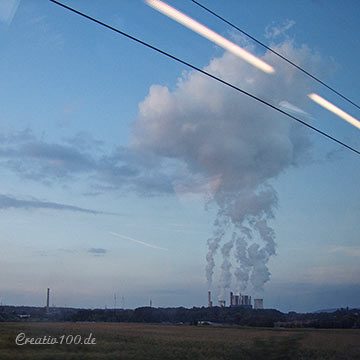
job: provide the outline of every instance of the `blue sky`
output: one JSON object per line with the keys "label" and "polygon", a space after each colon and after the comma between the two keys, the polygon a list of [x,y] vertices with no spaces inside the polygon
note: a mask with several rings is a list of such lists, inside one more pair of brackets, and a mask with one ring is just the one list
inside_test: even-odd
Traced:
{"label": "blue sky", "polygon": [[[249,276],[245,293],[263,297],[265,306],[284,310],[308,311],[339,306],[360,306],[359,185],[359,156],[320,136],[265,107],[121,36],[68,12],[46,0],[7,0],[0,7],[1,78],[0,97],[0,238],[2,249],[0,256],[0,301],[5,304],[41,305],[45,303],[46,287],[51,287],[52,303],[58,306],[95,307],[113,306],[114,292],[129,307],[146,306],[151,298],[154,306],[206,306],[208,288],[212,289],[214,298],[245,285],[235,275],[237,267]],[[202,10],[190,1],[168,1],[175,7],[270,63],[277,70],[273,76],[266,75],[203,38],[160,14],[140,0],[102,1],[76,1],[64,3],[172,53],[263,98],[277,106],[291,104],[302,110],[301,118],[355,148],[360,149],[359,130],[311,102],[306,94],[316,92],[354,116],[360,118],[358,110]],[[359,5],[357,1],[255,1],[207,0],[204,4],[262,41],[273,46],[359,104]],[[209,251],[206,240],[214,238],[214,219],[229,223],[213,257],[215,265],[212,283],[208,284],[205,272]],[[236,246],[246,241],[245,261],[237,263]],[[259,227],[271,231],[262,236]],[[233,240],[233,231],[243,240]],[[250,228],[252,237],[245,234]]]}

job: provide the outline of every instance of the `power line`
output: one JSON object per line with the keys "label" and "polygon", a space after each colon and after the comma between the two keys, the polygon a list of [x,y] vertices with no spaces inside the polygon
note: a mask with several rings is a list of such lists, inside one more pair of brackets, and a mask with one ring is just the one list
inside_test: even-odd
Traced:
{"label": "power line", "polygon": [[201,69],[171,54],[135,37],[109,25],[79,11],[59,2],[55,0],[48,0],[72,12],[98,24],[122,35],[138,43],[151,49],[176,61],[213,79],[260,102],[307,127],[329,139],[354,152],[360,155],[360,151],[352,147],[332,136],[298,118],[268,102],[216,76]]}
{"label": "power line", "polygon": [[200,7],[213,15],[227,24],[240,32],[251,39],[255,42],[276,55],[296,68],[319,83],[339,96],[360,110],[360,106],[353,101],[330,86],[298,65],[279,53],[268,46],[251,35],[232,23],[197,1],[195,0],[190,0],[194,3]]}

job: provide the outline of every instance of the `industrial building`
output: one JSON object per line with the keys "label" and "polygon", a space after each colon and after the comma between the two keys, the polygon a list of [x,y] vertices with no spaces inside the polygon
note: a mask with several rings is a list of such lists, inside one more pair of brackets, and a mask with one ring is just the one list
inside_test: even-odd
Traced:
{"label": "industrial building", "polygon": [[263,303],[263,299],[254,299],[254,309],[264,309]]}
{"label": "industrial building", "polygon": [[239,295],[234,295],[233,292],[230,292],[230,307],[237,306],[248,308],[252,308],[251,300],[251,296],[246,295],[242,295],[240,292]]}
{"label": "industrial building", "polygon": [[[252,297],[248,295],[243,295],[240,293],[237,295],[232,292],[230,292],[230,297],[229,306],[232,307],[239,307],[252,309],[253,308],[252,303]],[[264,307],[263,303],[263,299],[257,298],[258,299],[254,299],[254,309],[263,309]],[[211,291],[208,291],[208,307],[212,307],[213,306],[213,302],[211,299]],[[218,306],[223,307],[227,306],[226,305],[226,301],[222,299],[218,299]]]}

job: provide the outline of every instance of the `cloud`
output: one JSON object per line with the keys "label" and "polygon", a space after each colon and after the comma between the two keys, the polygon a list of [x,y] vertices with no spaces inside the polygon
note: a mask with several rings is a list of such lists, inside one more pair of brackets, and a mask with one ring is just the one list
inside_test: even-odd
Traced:
{"label": "cloud", "polygon": [[90,153],[76,147],[60,143],[50,143],[43,139],[39,139],[28,129],[21,131],[4,131],[0,133],[0,165],[6,167],[24,178],[45,181],[68,178],[76,174],[89,173],[95,169],[97,165],[96,161]]}
{"label": "cloud", "polygon": [[0,143],[3,145],[19,144],[36,140],[36,136],[33,133],[30,128],[26,128],[23,130],[17,131],[7,128],[0,128]]}
{"label": "cloud", "polygon": [[102,248],[91,248],[87,251],[90,253],[94,255],[95,256],[102,256],[106,254],[107,252],[107,250]]}
{"label": "cloud", "polygon": [[[148,96],[139,104],[139,115],[134,124],[129,146],[120,146],[109,153],[104,149],[100,140],[94,138],[91,133],[83,132],[59,142],[49,142],[44,135],[40,139],[28,129],[18,132],[0,132],[0,165],[12,171],[22,178],[38,181],[48,184],[70,181],[80,176],[87,181],[89,188],[84,190],[84,195],[107,191],[132,191],[145,196],[165,195],[176,193],[182,197],[189,193],[201,193],[208,192],[210,197],[221,187],[227,191],[237,188],[256,187],[277,176],[287,168],[301,163],[310,149],[310,144],[307,132],[281,115],[245,96],[192,70],[181,75],[173,92],[161,85],[151,85]],[[267,53],[263,58],[277,67],[277,73],[272,76],[267,76],[230,54],[226,52],[223,56],[213,59],[205,69],[213,74],[231,82],[275,104],[291,104],[300,110],[306,108],[301,99],[308,86],[307,80],[290,67],[284,67],[280,61]],[[310,69],[314,66],[314,56],[306,46],[297,48],[289,41],[275,48]]]}
{"label": "cloud", "polygon": [[[22,131],[5,131],[0,129],[0,166],[8,169],[22,178],[41,182],[45,184],[51,184],[55,182],[64,182],[73,180],[75,176],[82,176],[87,179],[91,189],[106,191],[126,190],[148,195],[173,192],[172,180],[166,173],[166,169],[162,174],[158,166],[160,161],[154,155],[145,153],[121,146],[108,153],[103,150],[103,142],[95,138],[88,132],[81,132],[70,138],[63,139],[63,142],[48,142],[44,135],[40,140],[29,128]],[[84,193],[94,194],[94,191],[84,191]]]}
{"label": "cloud", "polygon": [[[221,179],[220,183],[228,191],[239,188],[256,187],[269,179],[276,177],[288,167],[297,164],[310,148],[310,143],[306,131],[288,119],[251,99],[194,71],[187,73],[180,78],[175,89],[171,91],[165,86],[151,85],[148,96],[139,104],[139,115],[135,123],[131,145],[131,149],[156,156],[161,160],[156,167],[160,170],[170,163],[166,175],[159,173],[160,178],[172,177],[182,183],[182,188],[192,184],[206,183],[215,179]],[[294,69],[282,66],[280,60],[272,58],[272,63],[276,62],[277,73],[272,76],[266,76],[229,53],[225,53],[222,57],[213,59],[205,70],[275,104],[282,102],[290,103],[301,109],[306,107],[306,95],[310,82]],[[311,63],[313,56],[307,47],[296,48],[288,42],[276,49],[285,54],[289,54],[300,63],[306,62]],[[270,58],[271,54],[265,54],[264,59]]]}
{"label": "cloud", "polygon": [[81,131],[76,134],[72,137],[66,138],[65,140],[69,145],[78,148],[76,149],[86,150],[99,149],[103,146],[104,142],[96,139],[94,137],[90,132],[85,131]]}
{"label": "cloud", "polygon": [[111,154],[102,157],[98,167],[96,176],[99,181],[104,184],[110,185],[112,190],[121,189],[125,189],[129,191],[133,191],[141,195],[151,196],[156,195],[173,193],[173,177],[168,173],[167,164],[163,164],[157,155],[140,149],[134,149],[130,147],[125,147],[121,146],[116,149]]}
{"label": "cloud", "polygon": [[15,209],[48,209],[64,211],[82,212],[96,215],[97,214],[107,214],[107,213],[79,207],[70,205],[57,203],[53,202],[42,201],[37,199],[26,200],[22,199],[18,199],[12,196],[0,194],[0,210]]}
{"label": "cloud", "polygon": [[33,160],[37,166],[41,174],[45,172],[56,177],[62,177],[72,173],[88,171],[94,167],[93,159],[89,156],[81,152],[74,147],[58,144],[50,144],[42,142],[31,142],[22,145],[18,151],[21,155]]}
{"label": "cloud", "polygon": [[340,246],[333,246],[329,248],[328,252],[330,253],[341,254],[352,257],[360,257],[360,247]]}
{"label": "cloud", "polygon": [[[232,269],[234,269],[236,290],[245,291],[249,280],[255,292],[260,292],[270,276],[267,264],[271,256],[275,255],[275,233],[268,223],[273,219],[278,202],[277,192],[269,183],[288,169],[308,161],[311,147],[308,130],[278,113],[246,96],[210,79],[195,71],[189,71],[181,76],[173,90],[161,85],[151,85],[148,96],[139,104],[139,115],[135,123],[130,148],[141,153],[151,154],[159,159],[157,181],[164,178],[166,185],[172,177],[172,186],[176,192],[182,194],[186,191],[192,193],[201,192],[217,210],[212,237],[208,241],[206,275],[210,289],[215,268],[215,254],[221,248],[223,260],[220,269],[220,293],[224,295],[232,283]],[[306,95],[313,84],[293,67],[283,66],[281,59],[274,57],[268,52],[261,59],[276,67],[276,74],[268,76],[229,53],[224,53],[221,57],[215,58],[205,67],[206,71],[273,104],[293,104],[292,109],[306,112],[307,100]],[[317,66],[320,59],[305,46],[297,47],[289,40],[274,49],[309,69]],[[236,259],[236,264],[231,264],[233,251]],[[169,187],[164,187],[164,193],[169,191]]]}
{"label": "cloud", "polygon": [[6,24],[6,25],[10,25],[17,10],[20,0],[1,0],[0,3],[0,21]]}
{"label": "cloud", "polygon": [[275,39],[280,36],[284,36],[287,37],[287,36],[286,32],[296,24],[295,20],[291,20],[287,19],[282,25],[279,25],[267,26],[265,30],[265,37],[268,39]]}

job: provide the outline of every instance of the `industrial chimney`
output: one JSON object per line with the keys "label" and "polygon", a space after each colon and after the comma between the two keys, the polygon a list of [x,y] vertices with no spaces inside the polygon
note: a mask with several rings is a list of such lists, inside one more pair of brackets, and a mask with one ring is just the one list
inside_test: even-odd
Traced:
{"label": "industrial chimney", "polygon": [[211,291],[208,291],[208,307],[212,307],[211,295]]}
{"label": "industrial chimney", "polygon": [[49,313],[49,304],[50,290],[51,289],[47,288],[47,296],[46,309],[46,313]]}

